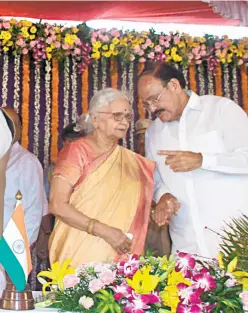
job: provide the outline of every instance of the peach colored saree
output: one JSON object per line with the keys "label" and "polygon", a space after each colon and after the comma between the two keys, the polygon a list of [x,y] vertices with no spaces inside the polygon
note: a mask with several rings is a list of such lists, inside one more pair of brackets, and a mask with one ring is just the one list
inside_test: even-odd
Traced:
{"label": "peach colored saree", "polygon": [[[138,155],[131,151],[119,146],[109,153],[94,159],[94,155],[87,142],[87,138],[84,138],[72,144],[61,153],[55,169],[54,176],[61,176],[75,186],[69,203],[86,216],[97,219],[106,224],[120,229],[124,232],[132,233],[134,237],[132,248],[132,253],[141,254],[143,251],[147,230],[153,190],[153,179],[154,163]],[[50,239],[49,245],[51,262],[57,261],[62,262],[69,258],[73,259],[71,263],[74,267],[78,267],[83,263],[93,261],[110,261],[117,257],[114,249],[102,239],[88,234],[84,232],[71,227],[59,220],[58,219]],[[63,157],[63,153],[68,155]],[[78,178],[76,182],[74,176]],[[77,154],[76,158],[73,153]]]}

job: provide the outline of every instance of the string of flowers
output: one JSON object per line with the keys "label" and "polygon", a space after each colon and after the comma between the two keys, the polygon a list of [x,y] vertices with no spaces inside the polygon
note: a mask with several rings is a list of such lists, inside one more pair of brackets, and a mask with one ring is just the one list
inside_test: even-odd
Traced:
{"label": "string of flowers", "polygon": [[[134,70],[133,63],[131,63],[129,67],[128,75],[128,79],[129,93],[129,99],[131,106],[132,113],[134,114],[134,107],[133,109],[134,101],[134,96],[133,98],[134,91],[133,76]],[[130,128],[129,132],[132,134],[133,134],[135,130],[134,119],[132,119],[130,124]],[[133,152],[134,150],[134,143],[133,136],[130,136],[130,147]]]}
{"label": "string of flowers", "polygon": [[18,112],[19,112],[20,98],[20,60],[21,56],[20,55],[16,55],[14,58],[14,93],[13,97],[14,103],[13,102],[14,109]]}
{"label": "string of flowers", "polygon": [[72,71],[71,78],[72,96],[72,118],[73,122],[76,122],[77,116],[77,72],[76,70],[77,66],[75,58],[72,58]]}
{"label": "string of flowers", "polygon": [[64,97],[63,101],[64,107],[64,127],[66,127],[69,123],[69,98],[70,78],[69,57],[68,59],[67,57],[64,63]]}
{"label": "string of flowers", "polygon": [[50,60],[53,56],[59,61],[64,59],[69,56],[75,57],[80,72],[84,71],[92,60],[97,60],[101,58],[120,57],[126,62],[130,62],[137,60],[143,63],[149,60],[158,60],[172,63],[187,67],[191,64],[198,64],[207,63],[210,70],[214,70],[219,63],[224,64],[233,64],[236,66],[248,65],[248,38],[236,39],[230,39],[227,35],[221,38],[210,35],[206,35],[202,37],[193,37],[188,34],[175,32],[156,34],[152,28],[149,32],[126,31],[114,29],[108,31],[105,29],[94,30],[89,28],[85,23],[74,27],[66,27],[44,23],[35,23],[24,20],[18,21],[14,19],[8,20],[0,19],[0,45],[1,51],[25,55],[30,53],[35,60],[37,67],[45,59]]}
{"label": "string of flowers", "polygon": [[4,53],[3,58],[3,75],[2,92],[2,105],[3,107],[7,106],[8,88],[8,69],[9,61],[8,54],[6,53]]}
{"label": "string of flowers", "polygon": [[[126,64],[123,62],[121,62],[121,66],[122,74],[121,76],[122,80],[121,90],[124,91],[128,90],[127,89],[127,71]],[[125,136],[123,139],[123,145],[126,149],[127,145],[127,142]]]}
{"label": "string of flowers", "polygon": [[234,67],[232,69],[232,86],[233,96],[233,100],[237,103],[239,102],[238,89],[237,74],[237,69],[238,68]]}
{"label": "string of flowers", "polygon": [[33,153],[37,156],[38,156],[39,148],[39,130],[40,112],[40,68],[36,68],[35,71],[35,90],[34,111],[34,134]]}
{"label": "string of flowers", "polygon": [[46,168],[49,164],[49,157],[50,137],[50,127],[51,103],[51,62],[50,60],[46,60],[46,66],[45,85],[45,90],[46,104],[45,123],[45,128],[44,147],[44,167]]}

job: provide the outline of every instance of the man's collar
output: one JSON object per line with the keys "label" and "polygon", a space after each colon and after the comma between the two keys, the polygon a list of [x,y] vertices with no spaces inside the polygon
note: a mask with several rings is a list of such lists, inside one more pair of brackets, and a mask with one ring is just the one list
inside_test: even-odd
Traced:
{"label": "man's collar", "polygon": [[189,108],[195,110],[202,111],[203,109],[203,105],[201,101],[200,100],[200,96],[197,95],[197,94],[190,90],[187,90],[186,92],[190,97],[188,103],[187,102],[186,108]]}

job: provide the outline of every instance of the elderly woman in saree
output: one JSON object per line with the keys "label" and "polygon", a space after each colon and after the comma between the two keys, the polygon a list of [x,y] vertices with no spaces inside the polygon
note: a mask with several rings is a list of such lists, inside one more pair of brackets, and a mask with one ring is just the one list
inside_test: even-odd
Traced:
{"label": "elderly woman in saree", "polygon": [[[88,113],[80,118],[76,126],[76,130],[87,132],[86,136],[69,144],[60,152],[53,175],[50,194],[50,212],[56,216],[57,220],[49,242],[49,251],[51,264],[56,261],[62,262],[71,257],[73,267],[78,267],[83,263],[94,261],[98,262],[118,260],[127,253],[143,254],[143,252],[149,219],[153,188],[153,176],[155,164],[151,161],[119,145],[118,141],[126,136],[132,117],[131,108],[127,96],[120,91],[110,88],[97,92],[91,100]],[[127,234],[129,233],[133,235],[132,239]]]}

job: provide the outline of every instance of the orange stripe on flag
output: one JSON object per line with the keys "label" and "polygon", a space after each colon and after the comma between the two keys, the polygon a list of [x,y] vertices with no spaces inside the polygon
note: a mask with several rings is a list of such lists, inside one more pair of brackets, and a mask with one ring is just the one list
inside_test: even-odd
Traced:
{"label": "orange stripe on flag", "polygon": [[32,266],[31,257],[29,244],[26,230],[24,217],[24,213],[21,202],[20,201],[18,205],[16,208],[14,213],[12,217],[12,219],[16,225],[23,238],[26,250],[27,262],[28,270],[28,274],[31,272],[32,268]]}

